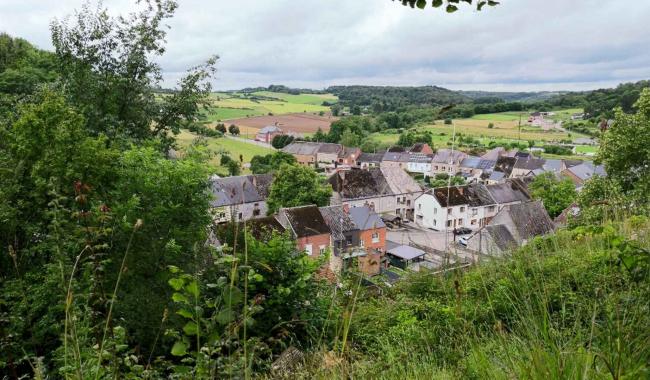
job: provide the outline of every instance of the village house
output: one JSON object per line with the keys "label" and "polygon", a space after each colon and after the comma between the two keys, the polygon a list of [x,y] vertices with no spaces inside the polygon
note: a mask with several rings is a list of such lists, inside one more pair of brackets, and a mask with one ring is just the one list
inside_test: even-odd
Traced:
{"label": "village house", "polygon": [[488,160],[477,157],[469,156],[464,159],[461,162],[459,170],[469,181],[479,181],[483,177],[484,173],[492,172],[496,164],[496,160]]}
{"label": "village house", "polygon": [[523,177],[525,178],[509,179],[502,183],[486,186],[487,189],[491,196],[497,204],[497,211],[499,211],[506,206],[527,202],[531,200],[531,196],[528,190],[528,184],[532,177]]}
{"label": "village house", "polygon": [[358,156],[356,165],[360,168],[365,169],[375,167],[380,167],[384,153],[362,153]]}
{"label": "village house", "polygon": [[432,169],[432,162],[433,156],[421,153],[411,153],[409,156],[409,160],[407,166],[407,171],[413,173],[418,173],[423,174],[426,176],[430,176]]}
{"label": "village house", "polygon": [[344,272],[355,266],[363,273],[370,276],[379,274],[381,270],[381,264],[384,260],[385,248],[386,226],[378,215],[368,207],[350,208],[346,206],[329,206],[320,208],[323,218],[332,232],[333,248],[334,255],[331,259],[331,268],[336,273]]}
{"label": "village house", "polygon": [[305,166],[316,166],[317,160],[317,154],[320,147],[320,143],[309,142],[299,141],[295,141],[285,147],[281,150],[285,153],[293,155],[298,163]]}
{"label": "village house", "polygon": [[526,176],[532,171],[540,169],[543,169],[545,163],[544,159],[543,159],[530,156],[526,157],[518,157],[513,167],[512,172],[510,177],[519,177]]}
{"label": "village house", "polygon": [[307,255],[314,257],[320,257],[330,250],[332,245],[332,238],[331,231],[324,219],[318,207],[314,205],[289,208],[281,208],[277,215],[277,219],[282,226],[291,233],[291,235],[296,241],[297,250],[306,252]]}
{"label": "village house", "polygon": [[339,144],[325,143],[318,143],[319,147],[316,153],[316,159],[319,164],[329,164],[333,165],[337,164],[339,159],[339,155],[344,151],[343,146]]}
{"label": "village house", "polygon": [[480,157],[481,159],[494,161],[498,160],[500,156],[505,156],[507,153],[506,149],[502,147],[496,147],[488,151]]}
{"label": "village house", "polygon": [[210,202],[212,215],[215,223],[219,223],[236,222],[259,218],[266,216],[268,208],[266,201],[269,194],[270,188],[273,178],[271,174],[263,174],[259,175],[252,175],[220,178],[215,176],[210,178],[210,188],[214,199]]}
{"label": "village house", "polygon": [[420,154],[429,155],[433,156],[435,152],[433,150],[429,144],[425,143],[416,143],[409,149],[409,153],[414,154]]}
{"label": "village house", "polygon": [[459,172],[460,166],[460,162],[468,156],[466,153],[460,151],[448,149],[439,149],[434,156],[432,162],[432,175],[445,173],[449,175],[454,175]]}
{"label": "village house", "polygon": [[338,164],[343,165],[350,166],[354,166],[357,164],[357,160],[362,153],[360,148],[354,147],[343,147],[339,153],[338,160]]}
{"label": "village house", "polygon": [[365,170],[356,169],[338,172],[328,179],[333,189],[331,205],[347,205],[351,207],[369,206],[376,212],[381,214],[389,213],[398,215],[402,218],[412,219],[413,211],[413,202],[422,192],[422,188],[404,171],[397,168],[384,167]]}
{"label": "village house", "polygon": [[275,136],[283,135],[285,133],[276,125],[269,125],[271,126],[266,126],[259,130],[256,135],[255,140],[257,141],[264,142],[270,144]]}
{"label": "village house", "polygon": [[474,229],[484,226],[497,213],[497,204],[488,191],[486,186],[481,184],[469,184],[471,185],[435,188],[419,197],[415,202],[416,215],[415,220],[418,225],[430,229],[441,231],[464,227]]}
{"label": "village house", "polygon": [[408,169],[410,154],[406,152],[394,152],[388,151],[383,154],[382,159],[380,166],[383,168],[396,168],[404,170]]}
{"label": "village house", "polygon": [[570,179],[575,185],[579,189],[581,189],[585,182],[595,176],[606,176],[606,173],[602,165],[596,165],[592,162],[586,161],[581,164],[569,167],[561,172],[561,175]]}
{"label": "village house", "polygon": [[532,238],[550,233],[554,230],[555,226],[540,201],[533,201],[508,206],[503,208],[491,221],[489,224],[479,230],[467,239],[467,249],[489,255],[500,255],[514,248],[524,245],[532,239]]}

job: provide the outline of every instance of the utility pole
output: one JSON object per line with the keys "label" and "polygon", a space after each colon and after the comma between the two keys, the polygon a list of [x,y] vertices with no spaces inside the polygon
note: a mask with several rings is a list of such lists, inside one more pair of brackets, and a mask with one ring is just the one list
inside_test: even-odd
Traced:
{"label": "utility pole", "polygon": [[520,143],[521,140],[521,120],[522,116],[520,112],[519,118],[518,129],[518,139]]}

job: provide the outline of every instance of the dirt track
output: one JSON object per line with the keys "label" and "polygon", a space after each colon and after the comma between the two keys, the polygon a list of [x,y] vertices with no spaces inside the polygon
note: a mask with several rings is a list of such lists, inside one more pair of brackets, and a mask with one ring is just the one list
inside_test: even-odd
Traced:
{"label": "dirt track", "polygon": [[339,119],[330,115],[320,116],[308,113],[298,113],[296,114],[290,114],[274,116],[261,116],[246,118],[228,120],[225,124],[234,124],[240,127],[243,133],[254,133],[254,130],[259,130],[265,126],[277,124],[284,132],[307,133],[315,133],[319,127],[325,132],[329,131],[331,122]]}

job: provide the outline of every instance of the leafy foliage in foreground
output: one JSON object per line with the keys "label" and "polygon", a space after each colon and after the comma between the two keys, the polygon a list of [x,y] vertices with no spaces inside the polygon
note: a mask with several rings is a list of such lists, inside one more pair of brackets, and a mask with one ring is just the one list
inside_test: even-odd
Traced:
{"label": "leafy foliage in foreground", "polygon": [[511,256],[486,262],[466,272],[453,271],[441,276],[433,276],[426,272],[413,274],[378,298],[358,296],[350,331],[349,351],[341,353],[334,351],[316,353],[309,358],[300,373],[303,378],[467,378],[478,379],[543,378],[566,379],[646,378],[650,372],[650,292],[650,224],[648,218],[634,217],[623,223],[610,223],[600,227],[582,227],[547,238],[537,239]]}

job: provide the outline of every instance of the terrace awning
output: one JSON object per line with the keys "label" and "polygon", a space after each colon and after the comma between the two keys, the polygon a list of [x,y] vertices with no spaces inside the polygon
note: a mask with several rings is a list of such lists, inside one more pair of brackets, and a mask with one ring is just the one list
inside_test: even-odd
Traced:
{"label": "terrace awning", "polygon": [[405,245],[401,245],[396,247],[395,247],[388,250],[387,253],[391,255],[407,261],[422,257],[425,255],[425,252],[417,248]]}

